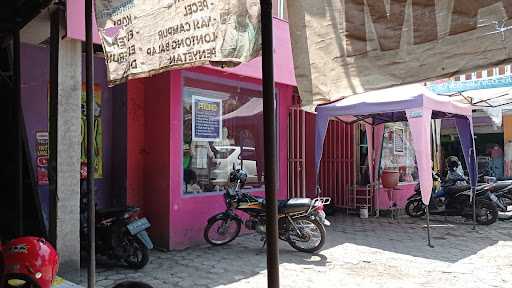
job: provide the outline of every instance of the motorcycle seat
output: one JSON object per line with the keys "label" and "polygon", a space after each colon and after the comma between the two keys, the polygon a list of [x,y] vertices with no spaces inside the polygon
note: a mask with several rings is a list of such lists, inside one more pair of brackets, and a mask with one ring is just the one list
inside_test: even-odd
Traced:
{"label": "motorcycle seat", "polygon": [[508,181],[503,181],[505,182],[500,182],[494,183],[493,187],[493,191],[498,191],[507,188],[507,187],[512,186],[512,182]]}
{"label": "motorcycle seat", "polygon": [[451,186],[445,187],[446,194],[449,195],[455,194],[465,191],[472,189],[470,185],[453,185],[455,186]]}
{"label": "motorcycle seat", "polygon": [[311,205],[312,200],[309,198],[291,198],[291,199],[283,201],[279,201],[278,206],[279,212],[284,213],[295,213],[304,211],[308,209]]}

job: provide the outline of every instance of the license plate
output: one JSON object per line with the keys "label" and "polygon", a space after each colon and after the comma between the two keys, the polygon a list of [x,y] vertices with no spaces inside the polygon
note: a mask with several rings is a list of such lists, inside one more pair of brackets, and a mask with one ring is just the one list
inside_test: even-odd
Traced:
{"label": "license plate", "polygon": [[132,235],[135,235],[140,232],[145,230],[151,226],[147,218],[140,218],[142,219],[137,219],[137,220],[127,225],[127,228]]}

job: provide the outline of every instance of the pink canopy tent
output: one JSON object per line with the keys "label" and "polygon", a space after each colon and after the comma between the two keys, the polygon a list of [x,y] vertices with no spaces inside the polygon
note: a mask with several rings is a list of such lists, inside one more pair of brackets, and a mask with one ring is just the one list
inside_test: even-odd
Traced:
{"label": "pink canopy tent", "polygon": [[431,119],[438,119],[455,118],[457,127],[470,177],[471,187],[476,187],[477,174],[476,159],[474,147],[472,120],[472,106],[457,102],[447,97],[437,95],[422,85],[414,84],[381,90],[373,91],[355,95],[335,102],[316,107],[317,115],[316,144],[315,159],[316,171],[318,175],[323,149],[323,145],[328,125],[329,119],[335,117],[346,122],[352,122],[365,121],[367,130],[369,151],[370,175],[372,181],[378,178],[378,168],[379,164],[376,160],[380,159],[380,149],[372,149],[372,147],[380,147],[384,130],[383,125],[390,122],[409,121],[417,162],[422,198],[424,204],[428,206],[431,195],[433,183],[432,177],[431,140]]}

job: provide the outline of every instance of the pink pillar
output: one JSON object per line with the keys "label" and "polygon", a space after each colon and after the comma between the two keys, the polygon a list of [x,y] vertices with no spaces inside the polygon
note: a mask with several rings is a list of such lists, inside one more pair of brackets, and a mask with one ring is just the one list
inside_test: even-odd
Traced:
{"label": "pink pillar", "polygon": [[431,144],[431,120],[432,110],[423,108],[424,109],[415,109],[407,110],[406,112],[412,136],[412,140],[415,151],[420,183],[422,198],[423,202],[427,205],[429,204],[433,186],[432,173]]}

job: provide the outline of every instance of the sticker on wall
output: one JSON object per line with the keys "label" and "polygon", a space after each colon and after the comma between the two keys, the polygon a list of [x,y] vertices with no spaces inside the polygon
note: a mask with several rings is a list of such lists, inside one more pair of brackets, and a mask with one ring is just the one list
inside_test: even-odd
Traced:
{"label": "sticker on wall", "polygon": [[[93,145],[95,157],[95,178],[103,178],[103,141],[102,118],[102,91],[100,85],[94,85],[94,97],[95,101],[94,110],[94,141]],[[87,146],[86,111],[86,99],[85,84],[82,85],[81,104],[82,117],[81,118],[81,164],[80,175],[81,179],[85,179],[87,176]]]}
{"label": "sticker on wall", "polygon": [[49,144],[49,137],[47,131],[36,131],[36,163],[37,177],[37,181],[39,185],[48,185],[48,166]]}
{"label": "sticker on wall", "polygon": [[396,154],[400,154],[404,153],[405,150],[404,145],[404,130],[403,128],[395,127],[394,130],[394,134],[393,132],[394,137],[393,141],[394,145],[394,153]]}
{"label": "sticker on wall", "polygon": [[218,99],[203,97],[194,95],[192,98],[192,141],[219,141],[222,137],[221,133],[222,129],[222,100]]}

